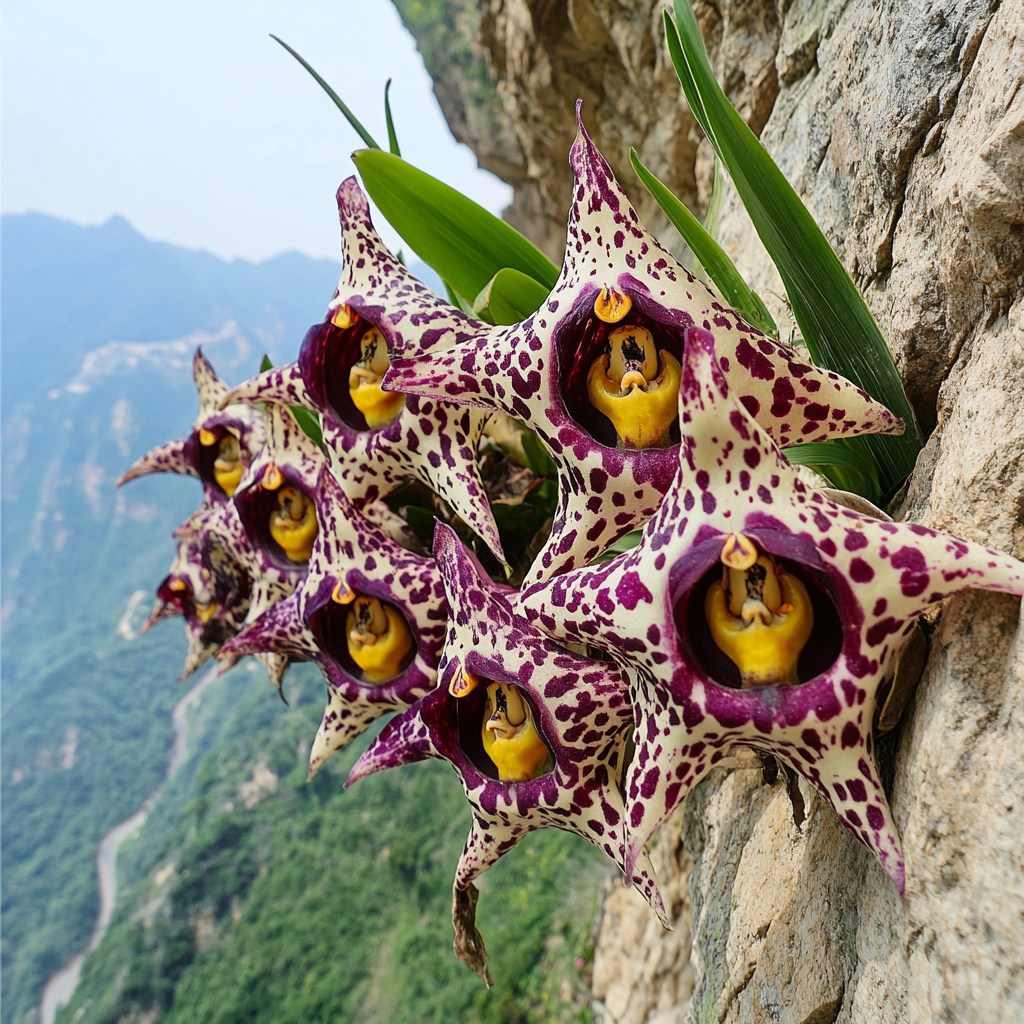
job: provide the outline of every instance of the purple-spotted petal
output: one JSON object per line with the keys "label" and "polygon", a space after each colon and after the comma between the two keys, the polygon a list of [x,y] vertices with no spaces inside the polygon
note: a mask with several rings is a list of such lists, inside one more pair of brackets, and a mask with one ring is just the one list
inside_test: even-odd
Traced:
{"label": "purple-spotted petal", "polygon": [[[189,437],[158,446],[135,461],[116,483],[120,486],[139,477],[153,473],[166,472],[197,476],[202,483],[205,501],[209,504],[225,502],[231,495],[241,474],[263,442],[263,418],[258,410],[238,405],[225,405],[224,400],[228,390],[200,349],[196,350],[193,362],[193,375],[199,402],[198,412]],[[226,444],[236,449],[230,463],[223,461],[227,457],[221,448]]]}
{"label": "purple-spotted petal", "polygon": [[[467,891],[475,878],[529,832],[542,827],[558,827],[586,838],[623,869],[626,857],[624,808],[619,786],[632,720],[624,674],[614,665],[575,655],[544,638],[515,608],[515,591],[491,582],[449,528],[439,523],[435,533],[435,550],[451,607],[447,641],[440,665],[438,687],[388,724],[353,768],[347,785],[377,770],[434,757],[449,761],[459,776],[473,812],[473,825],[457,869],[456,890]],[[516,688],[528,707],[551,760],[525,781],[504,782],[482,746],[484,681]],[[635,858],[628,877],[664,921],[666,916],[649,861],[642,854]],[[467,696],[454,697],[448,686],[467,672],[481,682]]]}
{"label": "purple-spotted petal", "polygon": [[[267,652],[317,662],[328,684],[327,707],[310,756],[310,776],[328,758],[380,716],[409,706],[434,686],[447,614],[447,605],[439,571],[434,560],[409,551],[393,540],[380,523],[369,519],[348,499],[326,467],[322,467],[313,493],[321,526],[309,559],[308,570],[292,595],[271,606],[223,648],[222,655],[231,659],[247,653]],[[397,671],[390,678],[370,680],[356,664],[348,646],[347,614],[358,596],[376,599],[401,619],[414,645]]]}
{"label": "purple-spotted petal", "polygon": [[486,414],[435,400],[409,397],[391,421],[372,426],[351,399],[349,374],[359,355],[360,340],[371,327],[380,331],[390,349],[453,344],[482,327],[439,299],[408,273],[384,245],[371,224],[367,202],[354,178],[344,181],[338,192],[345,268],[325,320],[308,330],[296,363],[266,372],[234,389],[222,399],[228,401],[304,404],[321,412],[332,471],[351,500],[361,507],[375,502],[409,481],[420,481],[445,500],[504,562],[500,539],[479,473],[477,454]]}
{"label": "purple-spotted petal", "polygon": [[[602,649],[636,670],[637,750],[627,787],[632,851],[637,851],[700,778],[736,743],[785,759],[831,803],[846,826],[874,852],[901,892],[905,876],[898,836],[874,761],[872,733],[878,699],[915,620],[933,603],[965,587],[1024,594],[1024,566],[1016,559],[917,525],[879,521],[838,505],[803,483],[728,384],[716,357],[716,341],[707,331],[691,330],[687,337],[680,401],[680,470],[659,511],[645,527],[640,546],[600,566],[576,570],[526,591],[521,602],[545,633]],[[709,637],[704,601],[708,588],[721,573],[720,556],[730,534],[744,534],[804,583],[814,602],[814,629],[798,667],[799,685],[774,684],[744,690]]]}
{"label": "purple-spotted petal", "polygon": [[[614,540],[652,515],[672,479],[678,459],[670,421],[659,446],[640,448],[619,445],[614,425],[596,407],[587,388],[590,369],[603,356],[610,331],[626,324],[649,329],[655,346],[677,360],[682,356],[685,332],[694,325],[712,332],[723,370],[739,398],[780,445],[873,432],[900,432],[903,423],[844,378],[806,363],[793,349],[768,339],[683,268],[645,229],[581,123],[570,158],[577,182],[569,215],[568,241],[561,275],[548,299],[535,314],[520,324],[477,332],[451,346],[397,348],[384,386],[399,391],[499,410],[525,421],[547,445],[559,471],[560,497],[553,530],[526,582],[543,579],[590,561]],[[609,324],[606,309],[611,291],[628,301],[626,314]]]}

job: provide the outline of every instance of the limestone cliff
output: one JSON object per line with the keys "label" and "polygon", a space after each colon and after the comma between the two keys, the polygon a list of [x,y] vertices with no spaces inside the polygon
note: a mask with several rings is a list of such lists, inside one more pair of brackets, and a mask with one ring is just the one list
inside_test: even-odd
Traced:
{"label": "limestone cliff", "polygon": [[[1018,601],[970,594],[948,602],[934,620],[926,670],[902,724],[882,745],[907,862],[907,895],[902,901],[878,866],[806,787],[793,794],[749,771],[711,775],[660,833],[654,854],[678,926],[666,935],[631,892],[615,890],[606,900],[594,967],[595,1016],[604,1022],[967,1022],[1024,1018],[1024,646]],[[898,362],[927,442],[897,515],[1024,555],[1024,0],[721,0],[697,9],[721,81],[812,210],[862,287]],[[465,44],[479,73],[469,97],[456,63],[427,60],[460,137],[517,190],[511,219],[557,256],[569,191],[566,155],[574,133],[572,101],[583,96],[588,124],[653,228],[660,224],[624,159],[630,143],[682,198],[699,206],[711,177],[709,153],[682,102],[661,42],[660,4],[645,0],[460,0]],[[722,216],[722,241],[786,324],[776,278],[743,212],[730,196]]]}

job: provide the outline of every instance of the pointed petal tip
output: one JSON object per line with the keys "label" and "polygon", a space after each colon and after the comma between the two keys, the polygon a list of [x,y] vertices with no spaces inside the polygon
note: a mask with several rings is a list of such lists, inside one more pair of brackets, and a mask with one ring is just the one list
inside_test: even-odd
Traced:
{"label": "pointed petal tip", "polygon": [[903,857],[899,856],[891,867],[886,863],[885,868],[886,872],[893,883],[900,897],[905,898],[906,877],[905,864]]}
{"label": "pointed petal tip", "polygon": [[374,761],[366,759],[366,752],[356,761],[342,785],[346,790],[356,783],[379,770],[381,766]]}
{"label": "pointed petal tip", "polygon": [[210,375],[215,375],[211,364],[204,354],[201,346],[197,346],[196,350],[194,354],[192,367],[194,380],[198,382],[201,375],[205,374]]}
{"label": "pointed petal tip", "polygon": [[435,525],[433,539],[432,551],[436,560],[445,557],[454,557],[461,545],[453,528],[439,519],[435,519]]}
{"label": "pointed petal tip", "polygon": [[352,175],[342,181],[337,190],[336,195],[337,206],[344,228],[348,218],[355,218],[361,220],[369,220],[369,204],[356,176]]}

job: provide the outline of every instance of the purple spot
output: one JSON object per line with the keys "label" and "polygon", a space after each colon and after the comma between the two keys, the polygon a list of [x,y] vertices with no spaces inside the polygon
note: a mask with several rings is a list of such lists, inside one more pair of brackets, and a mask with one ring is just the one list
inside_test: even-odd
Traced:
{"label": "purple spot", "polygon": [[845,536],[844,545],[847,551],[856,551],[862,549],[868,545],[868,539],[862,532],[856,531],[849,531]]}
{"label": "purple spot", "polygon": [[616,596],[620,604],[632,612],[641,601],[649,603],[653,600],[653,596],[636,571],[631,571],[623,575],[616,587]]}
{"label": "purple spot", "polygon": [[859,803],[865,803],[867,799],[867,790],[864,782],[859,779],[848,780],[847,785],[851,799]]}
{"label": "purple spot", "polygon": [[781,377],[776,380],[772,390],[773,404],[771,408],[772,415],[781,418],[788,414],[795,396],[795,392],[791,380],[787,377]]}
{"label": "purple spot", "polygon": [[875,575],[874,569],[868,562],[859,557],[854,557],[850,564],[850,576],[853,581],[859,583],[866,583],[873,579]]}
{"label": "purple spot", "polygon": [[899,631],[901,625],[900,621],[890,615],[869,628],[866,634],[866,640],[869,646],[878,646],[888,636]]}
{"label": "purple spot", "polygon": [[813,729],[804,729],[801,733],[801,740],[809,747],[819,752],[823,749],[821,739],[817,731]]}
{"label": "purple spot", "polygon": [[875,831],[879,831],[883,828],[884,822],[884,816],[880,808],[876,805],[872,805],[867,808],[867,816],[869,824]]}
{"label": "purple spot", "polygon": [[927,567],[923,554],[917,549],[909,546],[904,546],[892,555],[891,562],[894,568],[910,570],[916,572],[924,572]]}
{"label": "purple spot", "polygon": [[774,373],[771,361],[751,346],[745,337],[736,348],[736,359],[750,374],[755,380],[770,380],[774,377]]}

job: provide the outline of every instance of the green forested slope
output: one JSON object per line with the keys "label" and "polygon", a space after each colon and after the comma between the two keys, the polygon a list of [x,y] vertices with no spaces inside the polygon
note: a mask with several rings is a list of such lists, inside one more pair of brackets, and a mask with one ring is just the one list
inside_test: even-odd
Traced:
{"label": "green forested slope", "polygon": [[[488,943],[496,986],[489,992],[451,954],[450,891],[455,866],[470,820],[455,774],[442,763],[426,763],[371,777],[344,793],[340,783],[366,740],[329,762],[312,783],[305,783],[305,754],[319,715],[321,694],[318,677],[307,669],[291,682],[292,707],[279,705],[260,676],[237,672],[208,691],[196,739],[208,752],[193,757],[153,813],[141,838],[123,854],[123,874],[136,880],[101,948],[87,960],[79,990],[59,1021],[114,1022],[152,1013],[163,1022],[357,1022],[368,1024],[586,1020],[590,935],[603,863],[587,843],[562,833],[530,836],[483,878],[479,923]],[[245,783],[276,778],[253,807],[244,806]]]}

